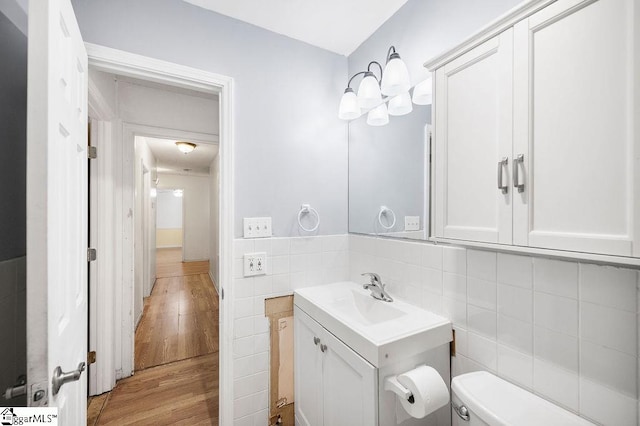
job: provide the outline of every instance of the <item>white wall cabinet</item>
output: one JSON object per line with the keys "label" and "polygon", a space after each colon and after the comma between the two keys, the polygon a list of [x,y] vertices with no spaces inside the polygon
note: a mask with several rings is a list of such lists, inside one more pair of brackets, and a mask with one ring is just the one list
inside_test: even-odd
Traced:
{"label": "white wall cabinet", "polygon": [[360,425],[364,426],[377,424],[377,369],[353,351],[300,309],[295,307],[295,337],[294,341],[295,377],[295,407],[296,425],[314,426],[329,425]]}
{"label": "white wall cabinet", "polygon": [[[640,7],[632,0],[575,0],[539,1],[534,0],[460,46],[426,65],[435,72],[435,237],[599,254],[640,257],[640,46]],[[495,165],[504,160],[503,171]],[[498,188],[500,179],[506,188]]]}

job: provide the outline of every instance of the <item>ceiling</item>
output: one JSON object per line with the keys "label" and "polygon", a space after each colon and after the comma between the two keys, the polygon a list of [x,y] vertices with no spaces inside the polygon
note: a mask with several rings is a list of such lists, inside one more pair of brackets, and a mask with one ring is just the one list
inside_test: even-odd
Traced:
{"label": "ceiling", "polygon": [[148,137],[141,137],[147,144],[152,152],[156,159],[156,164],[158,173],[166,173],[189,174],[205,175],[209,174],[209,167],[216,156],[218,152],[218,144],[210,144],[198,143],[194,151],[188,154],[182,154],[175,144],[176,140],[154,138]]}
{"label": "ceiling", "polygon": [[329,0],[319,1],[297,0],[183,0],[190,3],[218,13],[238,19],[266,29],[342,55],[349,55],[401,7],[405,4],[407,0]]}

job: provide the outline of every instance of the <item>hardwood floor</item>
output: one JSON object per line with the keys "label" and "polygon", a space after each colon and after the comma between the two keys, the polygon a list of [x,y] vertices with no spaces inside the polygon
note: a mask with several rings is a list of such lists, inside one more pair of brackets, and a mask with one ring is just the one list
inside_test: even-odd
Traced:
{"label": "hardwood floor", "polygon": [[131,377],[119,381],[116,387],[111,393],[101,413],[97,425],[218,425],[218,353],[210,354],[144,370]]}
{"label": "hardwood floor", "polygon": [[113,392],[89,399],[87,425],[165,425],[182,424],[213,425],[218,423],[218,353],[219,347],[218,296],[208,274],[209,262],[182,262],[181,249],[159,249],[157,253],[157,280],[151,295],[145,301],[143,315],[135,334],[135,375],[118,382]]}

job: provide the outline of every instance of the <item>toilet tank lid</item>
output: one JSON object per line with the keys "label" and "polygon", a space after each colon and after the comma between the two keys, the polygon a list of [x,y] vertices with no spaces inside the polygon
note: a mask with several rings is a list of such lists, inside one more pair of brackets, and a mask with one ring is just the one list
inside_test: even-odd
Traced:
{"label": "toilet tank lid", "polygon": [[495,426],[509,425],[530,426],[561,424],[566,426],[579,425],[592,425],[594,424],[558,406],[535,395],[492,374],[484,371],[479,371],[455,376],[452,381],[452,392],[471,412],[490,425]]}

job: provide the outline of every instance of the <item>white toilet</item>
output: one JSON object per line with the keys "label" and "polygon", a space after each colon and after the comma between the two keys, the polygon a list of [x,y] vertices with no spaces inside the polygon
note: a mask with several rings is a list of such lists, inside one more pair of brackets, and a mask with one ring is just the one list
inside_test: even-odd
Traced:
{"label": "white toilet", "polygon": [[481,371],[455,376],[452,381],[452,426],[459,426],[554,426],[594,425],[594,424],[560,407],[498,377],[488,372]]}

